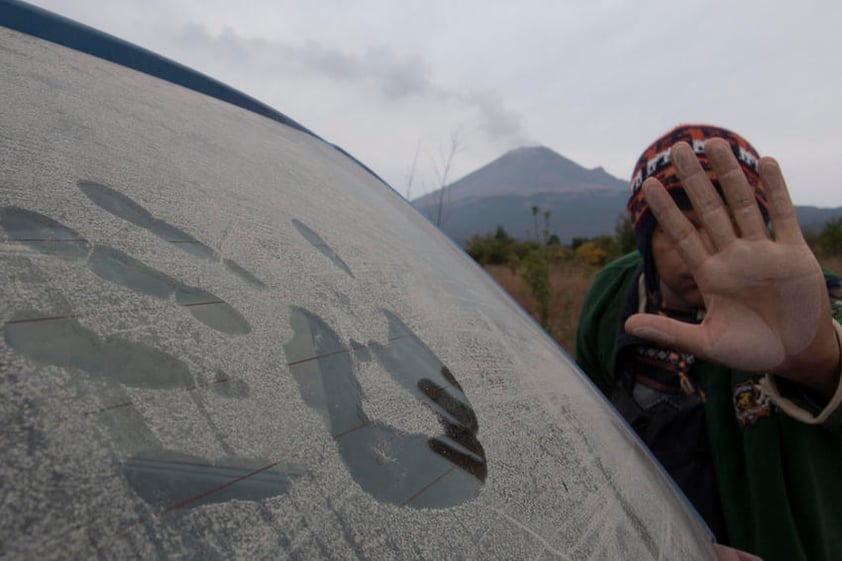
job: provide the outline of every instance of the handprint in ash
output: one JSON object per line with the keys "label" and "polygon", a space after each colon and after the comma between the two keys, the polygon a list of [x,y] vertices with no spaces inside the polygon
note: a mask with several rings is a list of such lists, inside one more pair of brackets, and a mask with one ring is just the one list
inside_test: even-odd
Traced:
{"label": "handprint in ash", "polygon": [[[478,422],[472,406],[454,377],[426,345],[393,313],[382,310],[389,322],[388,341],[385,346],[373,341],[364,346],[352,341],[346,346],[326,322],[308,310],[296,307],[292,309],[290,320],[294,335],[285,347],[289,369],[297,383],[304,402],[322,415],[327,429],[336,442],[338,453],[352,477],[363,489],[379,501],[418,508],[447,508],[471,500],[478,494],[487,474],[485,452],[477,438]],[[385,422],[370,419],[363,409],[362,392],[357,379],[357,362],[371,360],[373,355],[390,376],[419,402],[435,414],[444,432],[437,436],[404,432]]]}

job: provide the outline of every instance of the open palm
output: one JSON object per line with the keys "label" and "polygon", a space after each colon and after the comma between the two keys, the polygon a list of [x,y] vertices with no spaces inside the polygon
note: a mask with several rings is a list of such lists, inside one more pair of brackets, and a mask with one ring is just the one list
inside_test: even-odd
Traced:
{"label": "open palm", "polygon": [[705,303],[706,315],[701,325],[694,325],[651,314],[636,314],[627,321],[626,327],[629,332],[665,345],[674,346],[701,358],[743,371],[774,374],[789,378],[826,394],[833,391],[838,374],[839,349],[832,323],[829,302],[821,268],[804,240],[779,167],[773,159],[765,158],[759,161],[759,173],[768,195],[769,213],[775,238],[770,237],[751,189],[727,141],[712,138],[705,146],[705,151],[725,195],[726,208],[688,144],[678,143],[672,148],[670,156],[709,240],[708,244],[678,208],[658,180],[650,177],[643,186],[646,199],[659,224],[691,271]]}

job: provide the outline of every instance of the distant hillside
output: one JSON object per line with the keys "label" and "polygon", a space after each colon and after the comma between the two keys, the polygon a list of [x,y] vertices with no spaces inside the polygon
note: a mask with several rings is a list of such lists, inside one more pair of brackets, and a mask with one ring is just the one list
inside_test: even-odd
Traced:
{"label": "distant hillside", "polygon": [[[448,186],[447,195],[450,202],[454,203],[468,199],[510,195],[527,196],[542,193],[584,194],[599,191],[617,192],[626,190],[627,184],[610,175],[601,168],[589,170],[543,146],[517,148]],[[415,208],[424,208],[437,205],[439,190],[412,201]]]}
{"label": "distant hillside", "polygon": [[842,207],[830,208],[822,208],[811,206],[796,206],[795,208],[802,230],[809,233],[819,232],[825,223],[832,219],[842,216]]}
{"label": "distant hillside", "polygon": [[[445,207],[442,228],[449,237],[462,245],[475,234],[491,233],[501,224],[511,236],[520,239],[534,238],[535,225],[531,210],[532,206],[539,207],[538,225],[539,231],[543,231],[544,225],[543,211],[550,210],[550,233],[558,236],[563,243],[569,243],[573,237],[592,237],[606,233],[613,234],[617,218],[624,211],[627,198],[625,193],[582,195],[570,195],[551,193],[543,193],[525,197],[514,195],[505,195],[460,201]],[[433,221],[435,216],[434,208],[420,210]]]}
{"label": "distant hillside", "polygon": [[[587,169],[543,146],[517,148],[448,186],[445,191],[441,229],[457,243],[463,244],[474,235],[492,233],[501,224],[511,236],[521,239],[535,238],[535,227],[531,209],[534,205],[540,208],[538,229],[542,233],[544,225],[543,211],[550,210],[550,233],[558,236],[564,244],[576,237],[592,237],[603,234],[613,234],[619,216],[624,215],[628,194],[628,182],[613,177],[601,168]],[[817,231],[828,220],[842,215],[842,208],[795,207],[804,231]],[[432,221],[436,220],[440,191],[435,191],[411,201],[413,206]]]}
{"label": "distant hillside", "polygon": [[[534,236],[534,225],[531,206],[538,206],[542,212],[550,210],[550,230],[565,242],[577,236],[591,236],[613,232],[617,217],[624,210],[627,197],[627,184],[599,168],[589,170],[543,146],[515,149],[448,186],[445,193],[442,228],[455,242],[464,243],[473,235],[491,232],[500,224],[512,235],[519,238]],[[434,222],[437,214],[440,191],[435,191],[412,201],[413,206]],[[543,216],[540,216],[539,229],[543,230]]]}

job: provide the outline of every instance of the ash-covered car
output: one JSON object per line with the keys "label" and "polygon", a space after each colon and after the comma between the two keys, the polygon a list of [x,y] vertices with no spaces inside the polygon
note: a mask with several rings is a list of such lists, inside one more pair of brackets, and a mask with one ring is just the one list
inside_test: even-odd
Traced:
{"label": "ash-covered car", "polygon": [[196,72],[109,36],[20,2],[0,2],[0,385],[0,487],[0,556],[7,559],[366,559],[701,560],[714,558],[710,535],[647,452],[565,354],[462,252],[363,165],[275,110]]}

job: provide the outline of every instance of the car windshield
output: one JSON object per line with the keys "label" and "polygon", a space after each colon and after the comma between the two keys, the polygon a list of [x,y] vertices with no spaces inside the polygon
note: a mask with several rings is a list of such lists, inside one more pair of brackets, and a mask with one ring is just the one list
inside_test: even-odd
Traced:
{"label": "car windshield", "polygon": [[2,506],[0,554],[9,558],[280,559],[710,559],[709,536],[637,441],[570,361],[492,281],[393,191],[334,147],[309,134],[150,76],[0,27],[0,108],[0,262]]}

